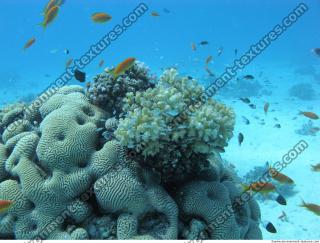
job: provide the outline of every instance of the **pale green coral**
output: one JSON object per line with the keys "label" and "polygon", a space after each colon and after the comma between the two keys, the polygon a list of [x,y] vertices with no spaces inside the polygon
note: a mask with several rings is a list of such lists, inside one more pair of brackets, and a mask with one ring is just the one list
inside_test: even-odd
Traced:
{"label": "pale green coral", "polygon": [[158,159],[162,159],[161,165],[154,164],[149,166],[156,168],[169,168],[161,174],[168,174],[174,171],[187,174],[190,169],[186,168],[196,166],[191,162],[193,154],[198,154],[206,156],[217,148],[221,149],[226,146],[232,135],[235,120],[235,116],[233,111],[225,106],[211,99],[197,109],[190,110],[188,116],[175,122],[176,117],[183,113],[189,105],[198,100],[204,90],[195,80],[191,80],[187,77],[179,77],[176,69],[170,69],[163,74],[155,88],[144,91],[146,92],[128,93],[125,100],[124,111],[126,114],[125,118],[120,119],[115,135],[122,145],[135,150],[145,156],[157,156]]}

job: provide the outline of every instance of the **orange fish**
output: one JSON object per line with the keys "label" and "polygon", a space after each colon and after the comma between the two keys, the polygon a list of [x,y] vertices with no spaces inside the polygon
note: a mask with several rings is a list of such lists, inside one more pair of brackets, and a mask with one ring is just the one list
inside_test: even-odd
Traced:
{"label": "orange fish", "polygon": [[299,114],[300,115],[304,115],[304,116],[309,118],[312,119],[316,120],[319,119],[319,116],[316,114],[312,112],[305,111],[305,112],[300,111]]}
{"label": "orange fish", "polygon": [[66,62],[65,67],[67,68],[73,63],[73,59],[71,58]]}
{"label": "orange fish", "polygon": [[302,200],[302,204],[298,206],[303,207],[304,207],[308,210],[319,216],[320,216],[320,206],[316,204],[311,203],[307,203]]}
{"label": "orange fish", "polygon": [[264,111],[266,115],[267,113],[270,105],[267,101],[264,106]]}
{"label": "orange fish", "polygon": [[0,213],[4,213],[5,212],[10,208],[13,203],[13,201],[7,200],[0,200]]}
{"label": "orange fish", "polygon": [[102,67],[104,64],[104,60],[101,60],[98,65],[100,67]]}
{"label": "orange fish", "polygon": [[258,192],[262,194],[267,194],[276,190],[276,188],[273,184],[266,182],[258,182],[260,181],[252,183],[249,185],[241,184],[243,185],[241,185],[244,190],[245,191],[249,191]]}
{"label": "orange fish", "polygon": [[64,4],[64,0],[50,0],[47,4],[44,10],[44,15],[46,15],[50,9],[54,6],[62,6],[60,5]]}
{"label": "orange fish", "polygon": [[158,17],[160,16],[159,13],[154,11],[155,12],[151,12],[151,16]]}
{"label": "orange fish", "polygon": [[54,21],[54,20],[57,16],[59,11],[59,6],[58,6],[54,5],[56,6],[51,7],[45,15],[44,21],[40,24],[45,30],[47,26]]}
{"label": "orange fish", "polygon": [[36,39],[34,37],[30,39],[29,39],[24,46],[24,50],[28,49],[29,47],[35,43]]}
{"label": "orange fish", "polygon": [[193,42],[191,46],[193,51],[196,51],[196,44],[194,43]]}
{"label": "orange fish", "polygon": [[124,73],[126,71],[131,67],[133,66],[136,59],[134,58],[127,58],[127,59],[120,63],[117,67],[110,71],[112,75],[113,75],[115,79],[116,78],[120,75]]}
{"label": "orange fish", "polygon": [[96,13],[92,14],[91,18],[94,22],[99,23],[104,23],[110,21],[112,18],[113,17],[109,15],[109,14],[101,12]]}
{"label": "orange fish", "polygon": [[311,165],[312,169],[312,171],[320,172],[320,163],[319,163],[315,165]]}
{"label": "orange fish", "polygon": [[210,63],[213,59],[213,57],[211,55],[207,57],[205,61],[206,65]]}
{"label": "orange fish", "polygon": [[291,178],[281,173],[275,169],[270,166],[269,169],[269,175],[275,180],[276,180],[281,183],[286,184],[293,184],[294,182]]}

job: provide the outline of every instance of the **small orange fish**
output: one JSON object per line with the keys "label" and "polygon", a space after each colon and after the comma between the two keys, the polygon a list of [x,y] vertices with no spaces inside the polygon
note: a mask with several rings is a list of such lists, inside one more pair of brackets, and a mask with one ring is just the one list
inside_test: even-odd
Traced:
{"label": "small orange fish", "polygon": [[106,13],[100,12],[92,14],[91,18],[94,22],[99,23],[104,23],[110,21],[112,18],[112,16]]}
{"label": "small orange fish", "polygon": [[65,67],[68,68],[73,62],[73,58],[71,58],[66,62]]}
{"label": "small orange fish", "polygon": [[294,182],[291,178],[281,173],[275,169],[270,166],[269,169],[269,175],[275,180],[276,180],[281,183],[286,184],[293,184]]}
{"label": "small orange fish", "polygon": [[213,59],[213,57],[211,55],[207,57],[205,61],[206,65],[208,65]]}
{"label": "small orange fish", "polygon": [[311,165],[312,169],[312,171],[319,172],[320,172],[320,163],[319,163],[315,165]]}
{"label": "small orange fish", "polygon": [[151,12],[151,16],[155,17],[159,17],[161,15],[159,13],[154,11],[155,12]]}
{"label": "small orange fish", "polygon": [[304,116],[309,118],[312,119],[316,120],[319,119],[319,116],[316,114],[312,112],[305,111],[305,112],[300,111],[299,114],[300,115],[304,115]]}
{"label": "small orange fish", "polygon": [[193,51],[196,51],[197,47],[196,49],[196,44],[194,43],[193,42],[191,46]]}
{"label": "small orange fish", "polygon": [[102,67],[104,64],[104,60],[101,60],[98,65],[100,67]]}
{"label": "small orange fish", "polygon": [[134,58],[127,58],[127,59],[120,63],[116,68],[111,71],[111,74],[115,77],[113,78],[117,78],[120,75],[124,73],[126,71],[131,67],[133,66],[136,59]]}
{"label": "small orange fish", "polygon": [[0,213],[4,213],[5,212],[10,208],[13,203],[13,201],[7,200],[0,200]]}
{"label": "small orange fish", "polygon": [[205,66],[205,69],[206,71],[209,75],[210,76],[214,77],[215,76],[213,72],[210,70],[208,66]]}
{"label": "small orange fish", "polygon": [[59,11],[59,6],[58,6],[54,5],[56,6],[51,7],[45,15],[44,21],[40,24],[45,30],[47,26],[54,21],[54,20],[57,16]]}
{"label": "small orange fish", "polygon": [[35,43],[36,39],[34,37],[30,39],[29,39],[24,46],[24,50],[28,49],[29,47]]}
{"label": "small orange fish", "polygon": [[266,115],[267,113],[270,105],[267,101],[264,106],[264,111]]}
{"label": "small orange fish", "polygon": [[308,210],[319,216],[320,216],[320,206],[316,204],[311,203],[307,203],[303,201],[305,200],[302,200],[302,204],[298,206],[303,207],[304,207]]}
{"label": "small orange fish", "polygon": [[44,15],[46,15],[50,9],[54,6],[62,6],[60,5],[64,4],[64,0],[50,0],[47,4],[44,10]]}
{"label": "small orange fish", "polygon": [[272,183],[264,182],[255,182],[248,185],[243,184],[241,185],[244,190],[245,191],[249,191],[258,192],[262,194],[267,194],[276,190],[276,188]]}

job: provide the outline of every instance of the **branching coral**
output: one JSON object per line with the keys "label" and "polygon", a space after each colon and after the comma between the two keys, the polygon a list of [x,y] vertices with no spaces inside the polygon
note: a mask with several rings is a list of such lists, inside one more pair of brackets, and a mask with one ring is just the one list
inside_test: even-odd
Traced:
{"label": "branching coral", "polygon": [[226,146],[228,141],[232,136],[235,116],[232,110],[221,104],[211,99],[197,110],[190,112],[188,116],[177,124],[173,122],[174,118],[185,110],[187,106],[200,97],[204,89],[194,81],[186,77],[179,77],[176,69],[170,69],[163,74],[155,88],[146,90],[145,92],[128,93],[125,100],[124,111],[127,114],[125,118],[120,119],[118,128],[115,132],[116,137],[122,145],[134,149],[139,153],[141,152],[143,156],[150,156],[155,158],[150,166],[158,170],[163,176],[172,177],[180,175],[188,175],[196,167],[201,166],[199,162],[199,157],[209,154],[218,147],[219,148]]}

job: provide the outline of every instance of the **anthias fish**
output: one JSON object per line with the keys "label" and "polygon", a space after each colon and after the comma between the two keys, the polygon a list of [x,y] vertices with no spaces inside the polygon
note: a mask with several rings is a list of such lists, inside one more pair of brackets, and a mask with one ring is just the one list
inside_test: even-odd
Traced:
{"label": "anthias fish", "polygon": [[151,16],[155,17],[159,17],[160,15],[158,12],[154,11],[152,13],[151,11]]}
{"label": "anthias fish", "polygon": [[50,0],[47,4],[44,10],[44,15],[46,15],[51,8],[55,6],[59,6],[63,5],[65,1],[63,0]]}
{"label": "anthias fish", "polygon": [[59,6],[55,6],[57,5],[54,6],[48,10],[48,11],[45,16],[44,21],[40,24],[45,30],[47,26],[54,21],[54,20],[57,16],[59,11]]}
{"label": "anthias fish", "polygon": [[119,64],[118,64],[116,68],[111,71],[111,75],[112,73],[115,79],[116,78],[120,75],[124,73],[133,66],[136,59],[131,57],[129,58],[128,58]]}
{"label": "anthias fish", "polygon": [[68,59],[65,65],[66,69],[67,68],[72,64],[73,60],[71,57],[69,60]]}
{"label": "anthias fish", "polygon": [[211,55],[207,57],[205,61],[206,65],[210,63],[213,59],[213,57]]}
{"label": "anthias fish", "polygon": [[269,175],[275,180],[281,183],[286,184],[292,184],[295,182],[292,179],[284,174],[283,174],[275,169],[276,168],[273,168],[268,164],[267,163]]}
{"label": "anthias fish", "polygon": [[193,43],[191,45],[193,51],[196,51],[196,45],[197,44]]}
{"label": "anthias fish", "polygon": [[34,37],[30,39],[25,43],[24,48],[25,51],[27,49],[35,43],[36,39]]}
{"label": "anthias fish", "polygon": [[311,167],[312,171],[320,172],[320,163],[319,163],[315,165],[311,165],[312,169]]}
{"label": "anthias fish", "polygon": [[13,201],[9,200],[0,200],[0,213],[4,213],[4,212],[8,211],[8,210],[11,206],[13,203]]}
{"label": "anthias fish", "polygon": [[104,64],[104,60],[100,60],[99,64],[97,65],[100,67],[102,67]]}
{"label": "anthias fish", "polygon": [[319,120],[319,116],[313,112],[305,111],[301,111],[300,110],[299,115],[302,115],[311,119],[317,120],[318,118]]}
{"label": "anthias fish", "polygon": [[106,13],[100,12],[92,14],[91,18],[94,22],[99,23],[104,23],[110,21],[112,18],[112,16]]}
{"label": "anthias fish", "polygon": [[303,207],[317,215],[320,216],[320,206],[316,204],[311,203],[307,203],[303,200],[302,199],[302,204],[299,206]]}
{"label": "anthias fish", "polygon": [[242,184],[244,191],[249,191],[258,192],[263,194],[267,194],[276,190],[276,188],[272,183],[264,182],[255,182],[248,185]]}
{"label": "anthias fish", "polygon": [[205,66],[205,71],[210,75],[208,76],[214,77],[215,76],[213,72],[213,71],[210,70],[208,66]]}

